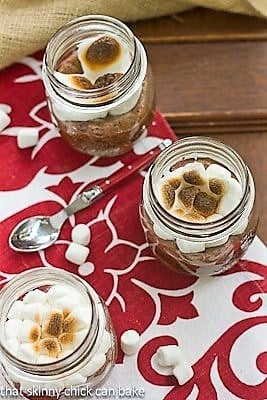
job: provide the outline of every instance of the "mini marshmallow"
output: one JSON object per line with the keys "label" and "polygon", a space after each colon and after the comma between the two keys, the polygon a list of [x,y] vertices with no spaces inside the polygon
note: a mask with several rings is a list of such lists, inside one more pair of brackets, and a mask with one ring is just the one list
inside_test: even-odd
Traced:
{"label": "mini marshmallow", "polygon": [[100,346],[98,349],[98,353],[101,353],[106,354],[107,352],[111,347],[111,338],[110,333],[105,330],[104,332]]}
{"label": "mini marshmallow", "polygon": [[186,361],[182,361],[174,367],[173,372],[173,374],[176,378],[180,386],[184,385],[187,382],[194,376],[194,372],[192,368]]}
{"label": "mini marshmallow", "polygon": [[0,104],[0,110],[4,111],[6,114],[9,114],[12,110],[11,106],[7,104],[1,103]]}
{"label": "mini marshmallow", "polygon": [[88,333],[88,329],[85,329],[75,333],[63,333],[59,338],[59,342],[61,346],[64,355],[62,356],[64,357],[66,356],[65,351],[70,352],[69,354],[74,351],[77,347],[79,347],[85,338]]}
{"label": "mini marshmallow", "polygon": [[47,299],[47,300],[50,304],[54,304],[55,300],[56,300],[63,297],[64,296],[68,296],[70,292],[70,290],[74,290],[69,286],[65,285],[55,285],[50,287],[46,295]]}
{"label": "mini marshmallow", "polygon": [[64,383],[65,383],[64,387],[76,386],[81,385],[86,383],[87,379],[88,378],[84,376],[79,373],[75,373],[69,376],[69,377],[64,379]]}
{"label": "mini marshmallow", "polygon": [[187,163],[183,168],[183,178],[186,183],[194,185],[201,186],[205,184],[207,180],[207,176],[206,171],[204,165],[200,162],[195,161],[197,162]]}
{"label": "mini marshmallow", "polygon": [[39,325],[31,320],[27,319],[26,319],[22,321],[22,322],[20,330],[18,333],[18,340],[22,343],[26,342],[33,343],[39,340],[41,336],[41,329]]}
{"label": "mini marshmallow", "polygon": [[24,319],[32,320],[33,321],[39,324],[41,324],[42,319],[42,315],[47,311],[47,306],[46,308],[43,304],[37,303],[30,303],[25,305],[22,315]]}
{"label": "mini marshmallow", "polygon": [[82,303],[82,300],[80,296],[74,292],[72,293],[70,292],[68,296],[65,296],[54,301],[54,307],[58,309],[63,311],[63,313],[65,316],[71,313],[75,308],[80,307],[81,307]]}
{"label": "mini marshmallow", "polygon": [[156,355],[159,365],[166,367],[169,366],[174,366],[180,362],[181,360],[181,352],[180,348],[176,345],[166,345],[168,346],[163,346],[159,347],[156,353]]}
{"label": "mini marshmallow", "polygon": [[17,338],[22,325],[22,321],[18,319],[10,319],[5,322],[5,336],[7,340],[11,339],[15,339]]}
{"label": "mini marshmallow", "polygon": [[29,292],[25,294],[23,298],[23,302],[26,304],[33,303],[38,303],[45,304],[47,299],[46,298],[46,293],[38,289],[30,291]]}
{"label": "mini marshmallow", "polygon": [[214,163],[209,165],[206,170],[206,174],[208,178],[208,179],[213,178],[218,178],[227,181],[231,178],[231,172],[222,166]]}
{"label": "mini marshmallow", "polygon": [[15,356],[17,356],[20,345],[20,342],[16,339],[8,339],[10,340],[6,340],[5,344],[7,348],[10,352],[12,354]]}
{"label": "mini marshmallow", "polygon": [[1,132],[10,124],[11,120],[9,116],[8,116],[6,112],[4,112],[1,108],[0,110],[0,132]]}
{"label": "mini marshmallow", "polygon": [[29,363],[35,363],[38,357],[39,353],[38,354],[38,349],[36,345],[31,343],[22,343],[19,348],[17,355],[17,356],[20,360],[25,361]]}
{"label": "mini marshmallow", "polygon": [[39,354],[55,358],[58,357],[61,350],[61,347],[57,339],[55,338],[47,338],[49,337],[41,339],[38,343],[38,346]]}
{"label": "mini marshmallow", "polygon": [[105,354],[101,353],[97,353],[89,362],[88,364],[79,371],[80,373],[81,374],[86,377],[90,377],[96,373],[105,363],[106,362],[106,358]]}
{"label": "mini marshmallow", "polygon": [[66,332],[74,332],[79,331],[86,328],[88,329],[90,327],[91,319],[91,311],[89,307],[79,307],[77,308],[73,307],[75,308],[65,319],[63,323],[63,331]]}
{"label": "mini marshmallow", "polygon": [[138,332],[134,330],[128,330],[124,332],[121,337],[121,348],[123,352],[127,355],[133,355],[137,353],[139,346],[140,340],[140,336]]}
{"label": "mini marshmallow", "polygon": [[71,233],[72,241],[78,244],[86,246],[89,244],[90,238],[90,230],[88,226],[84,224],[78,224],[73,228]]}
{"label": "mini marshmallow", "polygon": [[52,363],[58,361],[58,359],[54,357],[52,357],[45,355],[40,355],[37,359],[37,361],[36,359],[37,364],[47,364]]}
{"label": "mini marshmallow", "polygon": [[223,245],[228,241],[229,237],[227,234],[225,237],[219,240],[215,240],[210,242],[207,242],[205,245],[206,248],[210,248],[219,246]]}
{"label": "mini marshmallow", "polygon": [[17,137],[17,144],[20,149],[23,149],[35,146],[38,142],[39,138],[39,133],[38,128],[33,128],[35,127],[29,128],[30,127],[26,128],[23,128],[19,130]]}
{"label": "mini marshmallow", "polygon": [[185,254],[194,253],[198,253],[204,251],[205,251],[205,243],[201,242],[200,243],[177,238],[176,240],[176,244],[178,248],[181,252]]}
{"label": "mini marshmallow", "polygon": [[219,204],[218,209],[218,213],[224,216],[228,214],[237,206],[240,201],[242,197],[242,189],[240,184],[236,179],[232,178],[230,178],[228,182],[228,188],[227,192],[222,198]]}
{"label": "mini marshmallow", "polygon": [[68,247],[65,254],[66,259],[71,262],[77,265],[79,265],[84,264],[89,254],[89,248],[86,247],[80,244],[79,244],[72,242]]}
{"label": "mini marshmallow", "polygon": [[23,311],[25,307],[25,304],[20,300],[16,301],[11,305],[11,306],[8,313],[8,319],[14,319],[12,318],[19,319],[23,319],[22,317]]}

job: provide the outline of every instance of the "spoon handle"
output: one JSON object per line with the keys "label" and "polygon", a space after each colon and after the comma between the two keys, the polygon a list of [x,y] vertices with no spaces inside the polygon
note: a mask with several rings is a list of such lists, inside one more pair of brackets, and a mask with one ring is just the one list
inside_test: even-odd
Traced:
{"label": "spoon handle", "polygon": [[173,142],[169,139],[165,139],[155,148],[146,154],[131,165],[125,165],[113,174],[107,179],[102,179],[89,189],[85,191],[78,195],[76,199],[65,208],[58,213],[50,217],[50,222],[54,228],[60,228],[68,217],[86,208],[94,202],[100,197],[104,194],[108,192],[117,185],[124,180],[125,180],[130,176],[149,165],[160,152],[169,146]]}

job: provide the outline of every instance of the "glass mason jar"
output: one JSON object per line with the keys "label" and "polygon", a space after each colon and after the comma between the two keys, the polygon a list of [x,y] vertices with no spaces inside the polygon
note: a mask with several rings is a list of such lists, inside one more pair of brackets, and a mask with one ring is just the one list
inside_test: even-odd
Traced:
{"label": "glass mason jar", "polygon": [[[85,393],[89,393],[88,397],[92,397],[91,391],[103,382],[115,364],[117,353],[117,341],[107,308],[103,301],[89,284],[78,277],[72,274],[62,270],[43,268],[34,268],[18,275],[14,278],[1,290],[0,305],[1,316],[0,329],[1,371],[4,378],[11,388],[15,389],[26,398],[40,400],[48,399],[85,398]],[[67,285],[84,297],[90,306],[92,315],[90,329],[81,343],[73,352],[55,362],[44,364],[34,364],[23,361],[10,352],[5,340],[5,325],[10,307],[16,301],[23,298],[26,293],[37,288],[45,292],[53,285]]]}
{"label": "glass mason jar", "polygon": [[[146,176],[143,187],[143,198],[140,208],[141,222],[148,242],[157,258],[165,264],[177,271],[198,276],[203,275],[215,275],[226,271],[239,261],[254,238],[258,222],[258,216],[255,203],[255,191],[253,178],[249,169],[239,155],[229,146],[206,137],[191,137],[179,140],[162,152],[151,166]],[[171,214],[161,205],[156,196],[155,187],[166,171],[170,171],[195,161],[201,161],[207,164],[215,163],[226,168],[241,185],[242,191],[241,199],[235,208],[226,215],[212,221],[203,223],[187,221]]]}
{"label": "glass mason jar", "polygon": [[[75,19],[62,27],[51,37],[45,52],[43,66],[43,78],[52,119],[62,137],[74,148],[88,154],[103,157],[120,155],[129,151],[137,139],[146,134],[147,128],[152,120],[155,109],[155,102],[154,89],[151,69],[147,62],[147,57],[143,46],[127,26],[118,20],[111,17],[99,15],[92,15]],[[118,80],[104,87],[95,88],[84,90],[75,89],[66,85],[59,81],[55,73],[58,65],[71,54],[75,54],[80,43],[94,37],[99,37],[99,35],[118,37],[128,50],[131,58],[130,66]]]}

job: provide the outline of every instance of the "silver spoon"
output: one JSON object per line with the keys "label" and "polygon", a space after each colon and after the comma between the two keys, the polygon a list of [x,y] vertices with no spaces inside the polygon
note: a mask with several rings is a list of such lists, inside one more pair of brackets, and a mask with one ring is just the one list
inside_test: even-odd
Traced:
{"label": "silver spoon", "polygon": [[20,252],[32,252],[42,250],[52,245],[57,239],[64,222],[72,215],[77,212],[86,208],[94,202],[105,193],[109,192],[111,188],[112,188],[139,170],[149,165],[158,154],[173,142],[169,139],[165,139],[158,147],[151,151],[143,157],[140,157],[132,166],[125,165],[107,179],[103,180],[98,184],[93,186],[87,191],[81,193],[73,202],[56,214],[52,216],[37,216],[26,219],[22,221],[14,228],[9,237],[9,245],[11,249]]}

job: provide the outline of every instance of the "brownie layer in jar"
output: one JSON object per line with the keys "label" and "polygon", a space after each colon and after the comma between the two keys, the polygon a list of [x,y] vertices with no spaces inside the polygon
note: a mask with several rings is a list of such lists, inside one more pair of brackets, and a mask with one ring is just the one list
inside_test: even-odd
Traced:
{"label": "brownie layer in jar", "polygon": [[152,121],[155,111],[155,97],[152,72],[148,65],[148,70],[142,85],[142,90],[138,101],[134,108],[123,115],[108,115],[105,117],[87,121],[61,121],[54,115],[61,136],[74,148],[79,151],[87,154],[101,156],[103,157],[120,155],[130,151],[133,145],[141,135],[145,134],[147,129]]}

